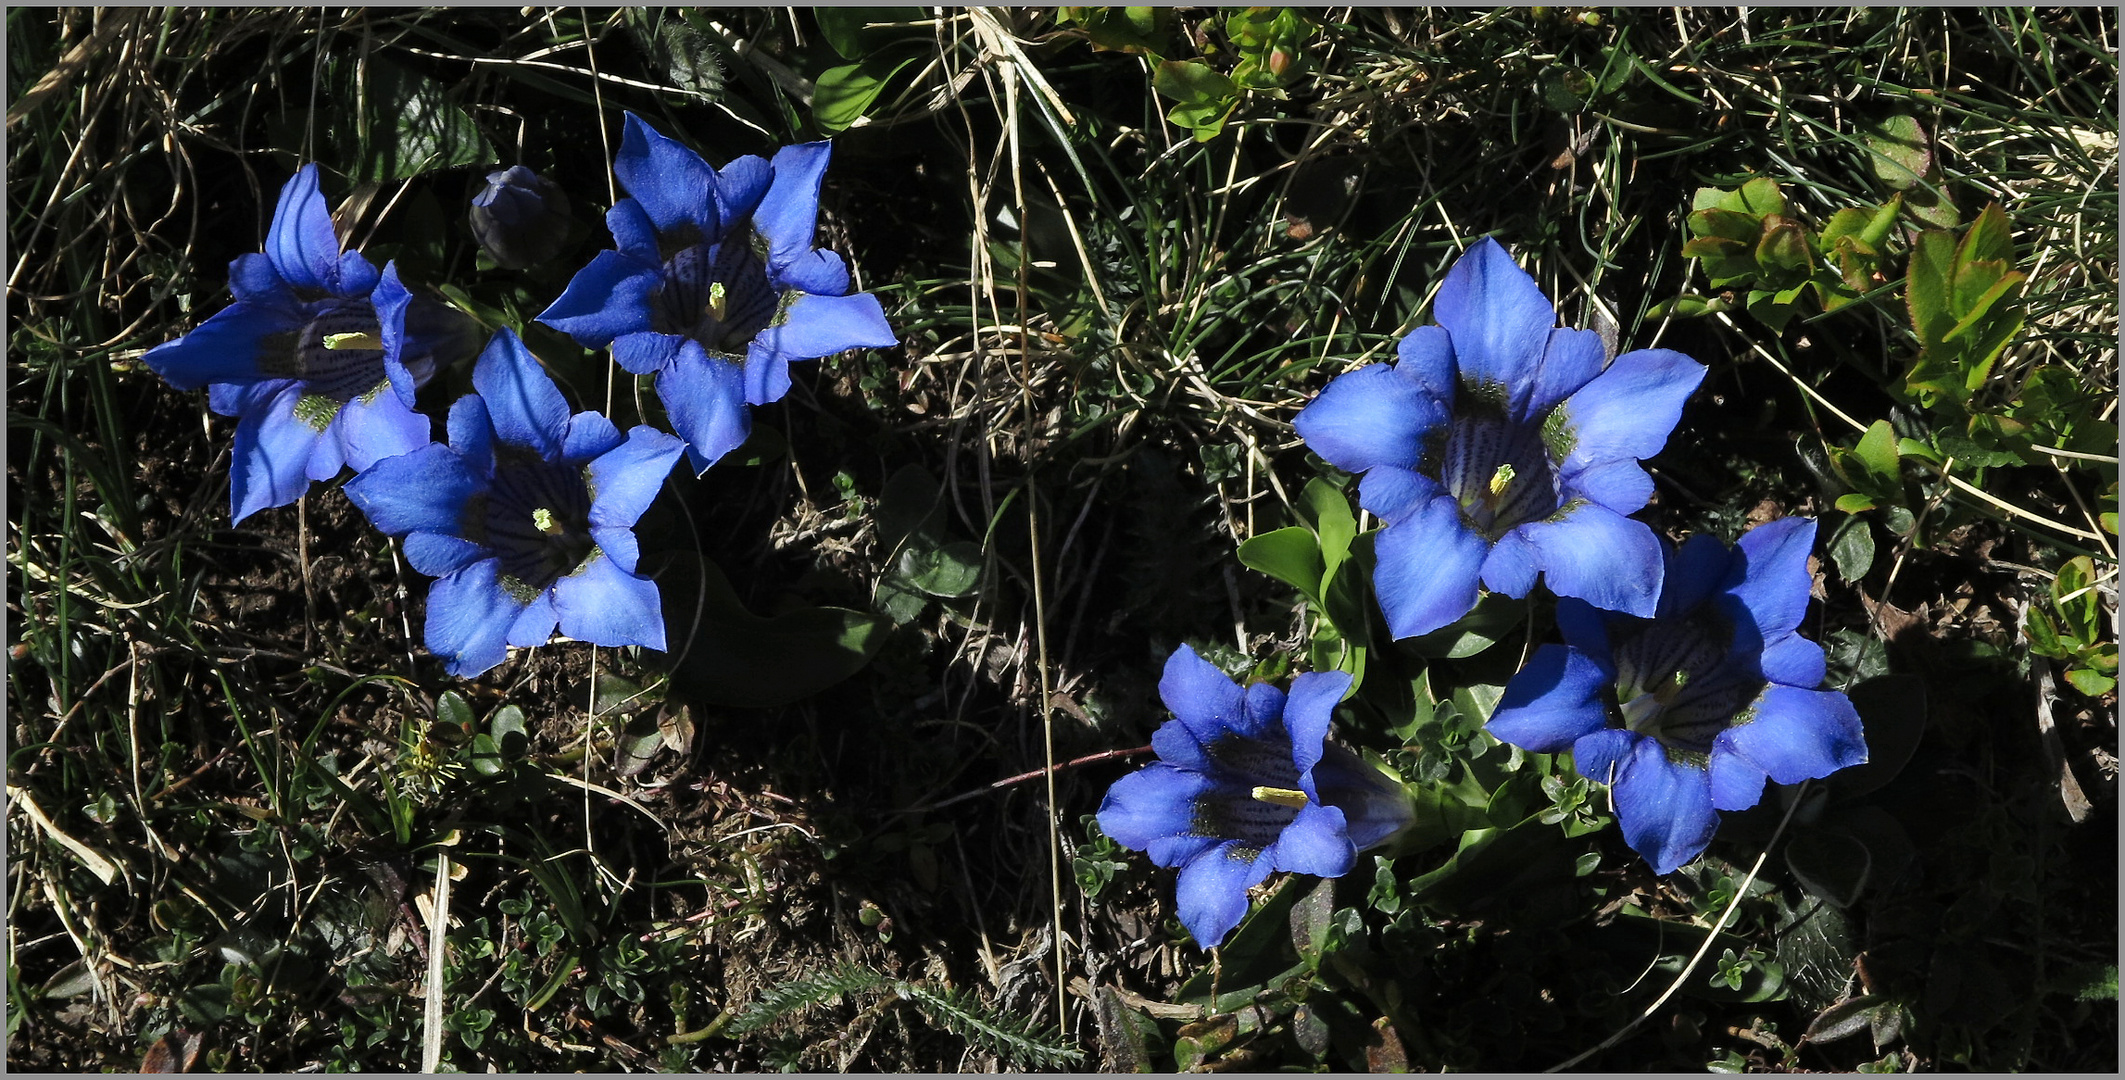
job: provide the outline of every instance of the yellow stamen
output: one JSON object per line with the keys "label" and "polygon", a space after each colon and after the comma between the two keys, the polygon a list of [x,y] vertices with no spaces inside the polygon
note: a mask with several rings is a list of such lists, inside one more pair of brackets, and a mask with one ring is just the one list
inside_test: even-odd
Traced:
{"label": "yellow stamen", "polygon": [[711,317],[719,322],[724,319],[727,308],[727,291],[724,283],[717,281],[710,284],[708,304],[708,312]]}
{"label": "yellow stamen", "polygon": [[1255,800],[1302,810],[1310,802],[1305,793],[1299,790],[1265,786],[1254,786],[1250,796]]}
{"label": "yellow stamen", "polygon": [[376,332],[329,333],[323,337],[323,346],[329,350],[381,350],[384,346]]}
{"label": "yellow stamen", "polygon": [[1516,471],[1512,465],[1508,463],[1500,465],[1488,483],[1488,490],[1494,498],[1503,494],[1516,475]]}
{"label": "yellow stamen", "polygon": [[535,526],[549,535],[560,535],[564,528],[549,509],[541,507],[533,510],[532,516]]}

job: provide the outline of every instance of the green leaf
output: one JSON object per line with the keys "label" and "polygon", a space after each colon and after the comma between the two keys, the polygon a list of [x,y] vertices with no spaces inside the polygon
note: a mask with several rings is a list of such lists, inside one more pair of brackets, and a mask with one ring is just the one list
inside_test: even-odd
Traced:
{"label": "green leaf", "polygon": [[982,572],[983,554],[980,548],[971,542],[961,540],[934,547],[906,547],[896,564],[896,571],[915,587],[932,596],[951,598],[965,596],[974,591]]}
{"label": "green leaf", "polygon": [[[319,108],[317,118],[331,148],[331,158],[356,182],[378,182],[411,178],[439,170],[491,162],[497,156],[474,121],[455,103],[456,95],[440,81],[402,66],[383,55],[370,55],[363,64],[339,63],[334,85],[339,105]],[[303,110],[292,110],[290,115],[300,124]]]}
{"label": "green leaf", "polygon": [[1783,215],[1787,207],[1780,186],[1772,178],[1758,177],[1745,183],[1736,194],[1740,205],[1734,209],[1761,217],[1772,215]]}
{"label": "green leaf", "polygon": [[[1826,546],[1841,579],[1847,583],[1859,581],[1872,567],[1876,554],[1876,548],[1870,525],[1865,518],[1847,515],[1832,534]],[[1838,503],[1843,504],[1846,499],[1865,496],[1841,496]]]}
{"label": "green leaf", "polygon": [[468,731],[475,721],[470,707],[463,695],[454,690],[444,692],[437,697],[436,718],[439,723],[451,725]]}
{"label": "green leaf", "polygon": [[1239,90],[1231,79],[1200,62],[1167,60],[1160,63],[1154,76],[1153,87],[1156,92],[1179,103],[1168,114],[1168,119],[1177,126],[1193,131],[1196,141],[1207,141],[1218,134],[1226,118],[1237,105]]}
{"label": "green leaf", "polygon": [[698,556],[676,559],[657,577],[665,602],[667,638],[674,648],[668,659],[672,693],[698,702],[765,709],[797,701],[823,690],[863,668],[885,640],[890,622],[882,616],[833,607],[803,607],[765,619],[745,609],[720,568]]}
{"label": "green leaf", "polygon": [[1764,219],[1762,236],[1755,250],[1755,258],[1759,265],[1768,270],[1791,270],[1809,266],[1811,243],[1807,231],[1799,222],[1777,215],[1771,215]]}
{"label": "green leaf", "polygon": [[1834,798],[1841,801],[1853,800],[1886,786],[1899,775],[1916,750],[1928,725],[1928,706],[1925,680],[1911,675],[1881,675],[1861,682],[1849,688],[1848,695],[1861,720],[1868,761],[1833,773],[1828,782]]}
{"label": "green leaf", "polygon": [[[1692,233],[1702,240],[1711,241],[1724,240],[1753,247],[1759,240],[1764,230],[1764,221],[1761,216],[1715,207],[1708,207],[1694,212],[1688,216],[1687,223]],[[1695,254],[1685,245],[1684,255]]]}
{"label": "green leaf", "polygon": [[1892,188],[1901,191],[1917,186],[1933,168],[1933,155],[1927,134],[1916,118],[1899,112],[1871,126],[1862,134],[1876,177]]}
{"label": "green leaf", "polygon": [[512,703],[499,708],[491,714],[488,723],[490,736],[498,752],[508,759],[515,760],[523,758],[529,752],[529,742],[525,714],[521,708]]}
{"label": "green leaf", "polygon": [[1810,893],[1841,909],[1849,909],[1872,879],[1873,859],[1866,845],[1854,837],[1829,829],[1810,828],[1797,831],[1786,846],[1785,855],[1788,868]]}
{"label": "green leaf", "polygon": [[1321,601],[1321,587],[1326,571],[1319,541],[1311,531],[1301,526],[1291,526],[1252,537],[1238,546],[1237,555],[1242,564],[1297,587],[1303,595],[1318,605]]}
{"label": "green leaf", "polygon": [[1930,346],[1941,341],[1942,337],[1957,321],[1950,308],[1951,284],[1953,279],[1955,242],[1953,236],[1945,231],[1931,230],[1919,234],[1910,253],[1907,270],[1907,304],[1911,325],[1922,343]]}
{"label": "green leaf", "polygon": [[866,30],[866,24],[919,22],[929,16],[923,9],[912,7],[822,7],[812,9],[824,39],[844,60],[861,61],[897,39],[912,36],[909,29],[882,27]]}
{"label": "green leaf", "polygon": [[862,118],[893,76],[913,62],[914,57],[905,57],[894,63],[888,64],[877,58],[827,69],[815,79],[812,104],[814,123],[822,133],[833,134],[849,128]]}
{"label": "green leaf", "polygon": [[1998,263],[2004,266],[2011,263],[2014,257],[2011,227],[2003,207],[1995,201],[1987,205],[1972,222],[1958,247],[1955,258],[1957,277],[1961,277],[1966,267],[1981,263]]}
{"label": "green leaf", "polygon": [[1876,508],[1876,503],[1872,497],[1863,493],[1852,492],[1838,497],[1834,503],[1835,508],[1849,514],[1858,514]]}
{"label": "green leaf", "polygon": [[2114,677],[2086,668],[2074,668],[2066,671],[2064,675],[2067,681],[2083,694],[2093,698],[2099,698],[2116,688],[2118,680]]}
{"label": "green leaf", "polygon": [[1896,437],[1888,420],[1877,420],[1867,430],[1854,448],[1853,457],[1859,460],[1879,489],[1893,491],[1902,483]]}
{"label": "green leaf", "polygon": [[1433,632],[1404,640],[1401,644],[1413,654],[1428,658],[1462,659],[1484,651],[1509,634],[1519,625],[1527,611],[1527,601],[1486,592],[1478,600],[1469,613],[1454,623]]}
{"label": "green leaf", "polygon": [[1356,520],[1344,493],[1323,479],[1316,477],[1308,483],[1302,492],[1299,509],[1319,538],[1319,548],[1324,567],[1324,576],[1331,575],[1349,556],[1357,530]]}

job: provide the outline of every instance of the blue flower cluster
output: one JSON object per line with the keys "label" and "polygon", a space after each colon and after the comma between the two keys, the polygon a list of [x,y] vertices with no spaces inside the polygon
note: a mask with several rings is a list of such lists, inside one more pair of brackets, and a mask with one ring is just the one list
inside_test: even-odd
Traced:
{"label": "blue flower cluster", "polygon": [[[820,190],[831,148],[824,142],[785,147],[769,161],[747,155],[717,170],[629,113],[615,171],[630,193],[607,216],[618,250],[600,253],[540,318],[640,374],[654,373],[676,437],[641,425],[624,435],[599,412],[569,412],[566,400],[514,331],[502,327],[481,351],[479,325],[441,302],[411,293],[388,262],[381,271],[359,253],[342,251],[312,163],[283,187],[263,252],[231,263],[232,304],[183,337],[148,351],[145,363],[177,389],[208,388],[212,410],[238,418],[230,486],[234,520],[296,501],[311,483],[356,471],[343,490],[380,530],[403,537],[413,567],[439,579],[428,596],[425,642],[455,676],[475,677],[504,661],[509,646],[537,647],[559,632],[597,645],[667,647],[658,587],[638,572],[635,528],[683,451],[699,472],[747,438],[750,406],[778,400],[789,387],[788,362],[897,343],[876,297],[853,291],[841,257],[813,247]],[[517,268],[556,257],[571,228],[567,198],[556,185],[519,165],[492,173],[467,215],[476,237],[500,266]],[[473,390],[449,408],[446,444],[433,442],[431,420],[416,410],[416,393],[437,371],[477,352]]]}
{"label": "blue flower cluster", "polygon": [[[1660,451],[1705,368],[1674,350],[1639,350],[1610,359],[1597,333],[1558,327],[1547,297],[1494,240],[1484,239],[1450,268],[1433,303],[1438,325],[1418,327],[1400,342],[1397,360],[1336,377],[1294,421],[1305,443],[1330,464],[1361,474],[1360,505],[1384,521],[1375,539],[1374,591],[1393,637],[1406,638],[1447,628],[1472,610],[1481,588],[1522,598],[1541,580],[1556,595],[1565,645],[1543,645],[1508,685],[1487,727],[1496,738],[1535,752],[1572,751],[1580,775],[1611,786],[1624,840],[1663,875],[1698,857],[1716,832],[1719,811],[1754,807],[1768,780],[1797,784],[1867,760],[1859,718],[1845,694],[1819,689],[1826,668],[1820,647],[1796,634],[1808,604],[1814,522],[1788,518],[1756,528],[1734,548],[1702,535],[1674,548],[1632,515],[1654,491],[1640,460]],[[1287,698],[1266,685],[1239,689],[1184,647],[1170,659],[1161,692],[1176,717],[1153,737],[1160,761],[1114,784],[1098,816],[1103,831],[1161,865],[1179,866],[1178,915],[1201,944],[1218,945],[1247,911],[1246,891],[1277,869],[1335,877],[1350,870],[1357,850],[1389,842],[1410,820],[1408,799],[1376,782],[1384,778],[1323,738],[1350,677],[1339,672],[1298,675]]]}

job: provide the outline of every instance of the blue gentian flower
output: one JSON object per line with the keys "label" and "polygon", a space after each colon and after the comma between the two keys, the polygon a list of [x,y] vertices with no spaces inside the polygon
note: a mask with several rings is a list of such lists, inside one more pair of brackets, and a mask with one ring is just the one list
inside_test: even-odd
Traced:
{"label": "blue gentian flower", "polygon": [[1458,260],[1443,280],[1433,306],[1439,325],[1418,327],[1400,342],[1396,363],[1364,367],[1337,377],[1295,418],[1296,429],[1312,450],[1337,467],[1363,474],[1359,503],[1385,522],[1376,539],[1375,590],[1395,638],[1424,634],[1455,622],[1474,605],[1479,583],[1506,596],[1525,596],[1541,573],[1552,592],[1632,615],[1651,616],[1661,583],[1660,547],[1649,527],[1625,517],[1646,505],[1652,482],[1637,461],[1660,451],[1705,368],[1682,353],[1659,349],[1626,352],[1604,368],[1606,349],[1596,332],[1556,327],[1552,308],[1532,278],[1494,241],[1485,238]]}
{"label": "blue gentian flower", "polygon": [[497,332],[472,371],[475,394],[458,399],[448,416],[449,445],[436,444],[379,462],[347,484],[344,491],[382,532],[405,536],[405,555],[416,570],[438,578],[428,597],[424,641],[455,676],[475,677],[505,660],[507,647],[543,645],[558,627],[566,636],[604,646],[638,645],[663,651],[667,643],[657,585],[636,573],[638,546],[632,527],[654,499],[683,448],[680,440],[643,425],[622,436],[608,418],[591,410],[570,415],[564,396],[511,330]]}
{"label": "blue gentian flower", "polygon": [[781,147],[770,162],[755,156],[738,157],[719,171],[629,113],[614,171],[631,196],[620,200],[606,216],[618,250],[601,252],[538,318],[588,347],[610,346],[615,360],[630,373],[657,375],[656,389],[697,473],[745,440],[751,427],[748,407],[778,401],[789,388],[788,363],[861,347],[882,347],[897,343],[876,297],[850,291],[849,271],[839,255],[812,247],[822,180],[831,149],[826,141]]}
{"label": "blue gentian flower", "polygon": [[1159,693],[1176,718],[1159,727],[1151,742],[1160,759],[1112,785],[1097,815],[1102,831],[1127,848],[1146,851],[1159,866],[1180,866],[1177,913],[1196,940],[1207,948],[1218,945],[1247,912],[1247,890],[1278,869],[1334,878],[1350,871],[1359,850],[1384,843],[1414,820],[1409,800],[1400,789],[1351,752],[1325,741],[1334,708],[1351,683],[1347,672],[1301,673],[1288,694],[1261,682],[1242,688],[1184,645],[1168,659]]}
{"label": "blue gentian flower", "polygon": [[342,253],[312,165],[306,165],[282,188],[263,254],[244,254],[230,264],[232,304],[180,339],[150,349],[143,358],[149,367],[179,390],[208,386],[213,411],[238,418],[231,481],[233,519],[296,501],[313,480],[331,480],[346,465],[358,470],[430,442],[430,421],[412,410],[416,391],[441,363],[463,351],[469,320],[442,305],[410,295],[390,263],[381,271],[355,251]]}
{"label": "blue gentian flower", "polygon": [[1487,727],[1494,736],[1530,751],[1552,753],[1570,748],[1580,775],[1612,786],[1615,811],[1627,842],[1663,875],[1696,858],[1716,832],[1719,810],[1744,810],[1759,802],[1767,777],[1785,785],[1822,777],[1868,758],[1860,721],[1846,694],[1818,689],[1826,671],[1823,650],[1796,633],[1808,605],[1811,577],[1807,564],[1816,531],[1813,520],[1786,517],[1747,532],[1732,550],[1715,538],[1698,534],[1667,554],[1664,587],[1651,620],[1601,612],[1581,601],[1561,600],[1556,615],[1567,645],[1544,645],[1509,683]]}
{"label": "blue gentian flower", "polygon": [[497,265],[507,269],[522,269],[552,259],[568,239],[571,224],[570,203],[565,193],[550,180],[520,164],[486,174],[486,186],[473,198],[467,217],[476,239]]}

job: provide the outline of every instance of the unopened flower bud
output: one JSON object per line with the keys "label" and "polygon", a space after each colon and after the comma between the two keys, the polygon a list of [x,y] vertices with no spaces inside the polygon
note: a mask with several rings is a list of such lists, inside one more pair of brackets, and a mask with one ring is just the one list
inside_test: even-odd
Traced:
{"label": "unopened flower bud", "polygon": [[479,242],[499,266],[520,270],[557,256],[569,233],[570,203],[557,185],[520,164],[487,174],[487,187],[473,198],[469,214],[470,225]]}

